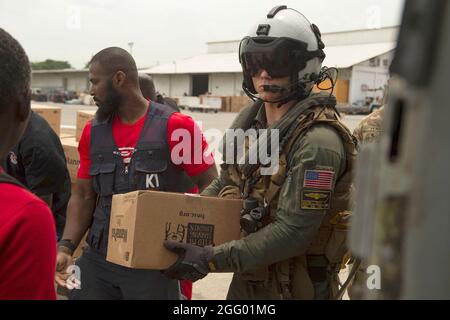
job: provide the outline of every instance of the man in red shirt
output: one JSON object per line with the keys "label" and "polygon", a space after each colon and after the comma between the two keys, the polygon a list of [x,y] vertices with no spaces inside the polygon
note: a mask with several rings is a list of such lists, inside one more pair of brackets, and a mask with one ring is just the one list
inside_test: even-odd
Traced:
{"label": "man in red shirt", "polygon": [[90,63],[89,75],[91,84],[90,92],[99,108],[93,121],[85,126],[79,143],[80,165],[78,173],[77,188],[70,199],[63,239],[58,246],[56,282],[64,287],[68,275],[65,270],[70,263],[72,254],[85,232],[89,229],[87,240],[88,247],[77,261],[81,271],[81,289],[76,289],[71,292],[71,299],[181,299],[178,281],[167,279],[157,270],[130,269],[106,261],[110,214],[112,195],[146,189],[176,192],[197,192],[204,189],[218,174],[211,154],[206,155],[207,144],[199,128],[191,118],[175,111],[167,106],[148,101],[143,97],[139,87],[137,69],[133,58],[128,52],[120,48],[113,47],[102,50],[93,57]]}
{"label": "man in red shirt", "polygon": [[[51,212],[45,203],[22,187],[17,181],[5,174],[4,170],[0,167],[0,299],[45,299],[52,300],[56,299],[53,278],[55,268],[56,246],[55,228]],[[30,78],[31,74],[30,65],[26,54],[20,44],[5,31],[0,28],[0,128],[2,128],[2,137],[0,141],[0,160],[3,161],[8,153],[19,140],[25,129],[30,117]]]}

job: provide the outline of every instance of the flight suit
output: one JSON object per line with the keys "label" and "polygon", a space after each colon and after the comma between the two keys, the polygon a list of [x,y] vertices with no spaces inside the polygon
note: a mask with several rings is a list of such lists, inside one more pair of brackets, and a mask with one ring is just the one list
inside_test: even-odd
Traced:
{"label": "flight suit", "polygon": [[[274,175],[260,179],[253,190],[248,190],[251,196],[258,199],[261,206],[269,197],[268,209],[270,213],[258,230],[249,234],[244,233],[241,239],[214,247],[214,255],[211,262],[216,271],[235,272],[228,293],[227,299],[326,299],[333,298],[337,291],[338,275],[344,256],[347,252],[345,243],[351,198],[353,161],[356,154],[356,145],[350,132],[340,121],[337,113],[333,107],[334,100],[322,106],[312,100],[313,104],[302,113],[296,133],[288,144],[289,150],[287,154],[281,153],[279,171]],[[245,190],[245,180],[237,165],[224,164],[219,177],[201,194],[211,196],[230,195],[232,189]],[[267,128],[264,106],[260,106],[252,125],[261,128]],[[305,101],[301,101],[293,108],[299,108]],[[237,193],[238,197],[249,196]]]}

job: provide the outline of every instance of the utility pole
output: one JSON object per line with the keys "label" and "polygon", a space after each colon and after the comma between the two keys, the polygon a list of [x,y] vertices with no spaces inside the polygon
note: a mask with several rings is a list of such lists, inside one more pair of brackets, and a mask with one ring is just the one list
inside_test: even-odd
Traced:
{"label": "utility pole", "polygon": [[135,42],[129,42],[128,45],[130,49],[129,50],[130,55],[133,55],[132,51],[134,43]]}

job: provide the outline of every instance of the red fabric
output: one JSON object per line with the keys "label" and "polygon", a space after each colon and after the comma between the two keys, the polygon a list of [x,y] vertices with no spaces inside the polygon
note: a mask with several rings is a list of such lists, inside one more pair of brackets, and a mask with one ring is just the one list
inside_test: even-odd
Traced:
{"label": "red fabric", "polygon": [[[184,170],[190,177],[198,175],[210,168],[214,163],[213,155],[209,153],[208,156],[202,157],[203,153],[208,149],[208,145],[198,126],[191,117],[177,112],[172,114],[168,121],[167,131],[169,139],[168,143],[171,152],[182,139],[178,139],[173,142],[171,138],[176,137],[172,134],[178,129],[185,130],[189,133],[190,139],[190,161],[184,161],[180,164],[175,165],[181,170]],[[121,153],[124,160],[125,164],[129,163],[132,154],[144,125],[147,114],[131,125],[122,122],[117,115],[113,120],[112,129],[115,142]],[[85,179],[91,178],[89,174],[90,160],[90,146],[91,122],[88,122],[83,130],[78,149],[80,157],[80,166],[78,172],[78,178]],[[197,193],[199,188],[195,187],[190,193]],[[200,136],[200,141],[196,143],[195,138]],[[184,155],[181,150],[180,155]],[[197,152],[197,157],[194,156]]]}
{"label": "red fabric", "polygon": [[1,205],[0,216],[0,300],[17,300],[21,299],[56,300],[56,294],[54,284],[54,278],[56,262],[56,233],[53,218],[50,210],[44,202],[26,190],[12,184],[0,183],[0,201]]}
{"label": "red fabric", "polygon": [[181,290],[182,294],[188,299],[186,300],[191,300],[192,298],[192,293],[193,285],[191,281],[185,280],[181,280],[180,282]]}

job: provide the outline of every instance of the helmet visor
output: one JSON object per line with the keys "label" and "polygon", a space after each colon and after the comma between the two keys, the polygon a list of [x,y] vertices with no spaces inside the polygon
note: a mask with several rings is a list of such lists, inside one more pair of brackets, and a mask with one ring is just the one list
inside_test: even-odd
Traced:
{"label": "helmet visor", "polygon": [[240,44],[239,54],[240,60],[244,73],[253,77],[257,75],[262,70],[267,71],[271,77],[277,78],[289,76],[297,72],[305,67],[307,61],[311,58],[306,48],[306,44],[299,41],[295,41],[288,38],[275,38],[263,37],[253,38],[247,37],[242,40]]}

